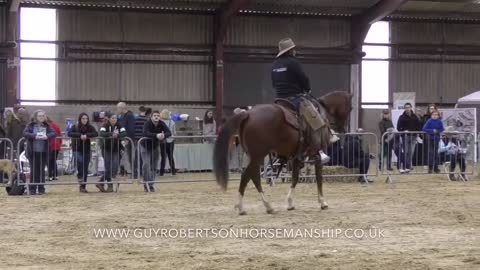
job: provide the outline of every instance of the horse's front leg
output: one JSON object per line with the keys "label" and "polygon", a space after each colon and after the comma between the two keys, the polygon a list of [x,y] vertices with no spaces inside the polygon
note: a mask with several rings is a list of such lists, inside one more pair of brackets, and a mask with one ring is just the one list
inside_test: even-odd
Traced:
{"label": "horse's front leg", "polygon": [[323,177],[322,172],[323,166],[319,156],[316,160],[315,165],[315,172],[317,185],[318,193],[318,200],[320,204],[322,210],[324,210],[328,208],[328,204],[325,199],[323,193]]}

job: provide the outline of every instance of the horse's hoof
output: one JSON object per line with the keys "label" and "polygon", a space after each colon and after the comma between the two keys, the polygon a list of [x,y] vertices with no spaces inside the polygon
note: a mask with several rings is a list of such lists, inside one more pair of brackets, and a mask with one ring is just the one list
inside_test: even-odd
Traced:
{"label": "horse's hoof", "polygon": [[274,214],[274,209],[268,209],[266,210],[267,214]]}
{"label": "horse's hoof", "polygon": [[293,205],[292,207],[288,207],[287,210],[290,211],[295,210],[295,208]]}
{"label": "horse's hoof", "polygon": [[245,215],[248,213],[245,211],[240,211],[239,214],[241,216]]}
{"label": "horse's hoof", "polygon": [[328,205],[325,205],[320,207],[322,208],[320,209],[324,210],[328,209]]}

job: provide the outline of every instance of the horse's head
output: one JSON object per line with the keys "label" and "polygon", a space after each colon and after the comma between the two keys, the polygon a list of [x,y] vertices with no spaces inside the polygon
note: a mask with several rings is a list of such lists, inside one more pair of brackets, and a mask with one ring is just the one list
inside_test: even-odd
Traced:
{"label": "horse's head", "polygon": [[348,121],[350,113],[352,110],[352,97],[354,96],[347,92],[343,91],[335,91],[318,98],[319,103],[323,105],[326,110],[328,114],[327,116],[332,126],[337,132],[344,133],[346,130],[347,121]]}

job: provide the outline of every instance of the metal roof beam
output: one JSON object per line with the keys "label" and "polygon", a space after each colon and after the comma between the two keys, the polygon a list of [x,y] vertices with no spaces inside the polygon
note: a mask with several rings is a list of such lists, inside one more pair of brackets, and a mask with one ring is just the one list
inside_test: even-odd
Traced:
{"label": "metal roof beam", "polygon": [[230,0],[224,4],[220,9],[218,15],[218,21],[216,37],[217,41],[219,40],[223,41],[227,30],[228,25],[233,17],[242,9],[251,3],[251,0]]}
{"label": "metal roof beam", "polygon": [[376,3],[376,4],[360,14],[356,15],[352,17],[351,28],[351,44],[353,50],[361,50],[362,45],[372,24],[384,18],[389,15],[396,10],[402,5],[409,0],[382,0]]}

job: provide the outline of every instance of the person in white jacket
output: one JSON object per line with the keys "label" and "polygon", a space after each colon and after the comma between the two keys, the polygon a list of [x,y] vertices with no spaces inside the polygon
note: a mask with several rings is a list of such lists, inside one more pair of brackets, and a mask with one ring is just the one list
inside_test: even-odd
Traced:
{"label": "person in white jacket", "polygon": [[439,153],[446,153],[446,161],[450,163],[450,169],[449,180],[453,181],[457,181],[454,173],[457,162],[460,167],[461,176],[465,181],[469,180],[465,174],[466,168],[466,162],[465,157],[467,152],[466,143],[458,138],[458,131],[455,131],[454,127],[450,126],[446,128],[444,134],[446,135],[439,141]]}

